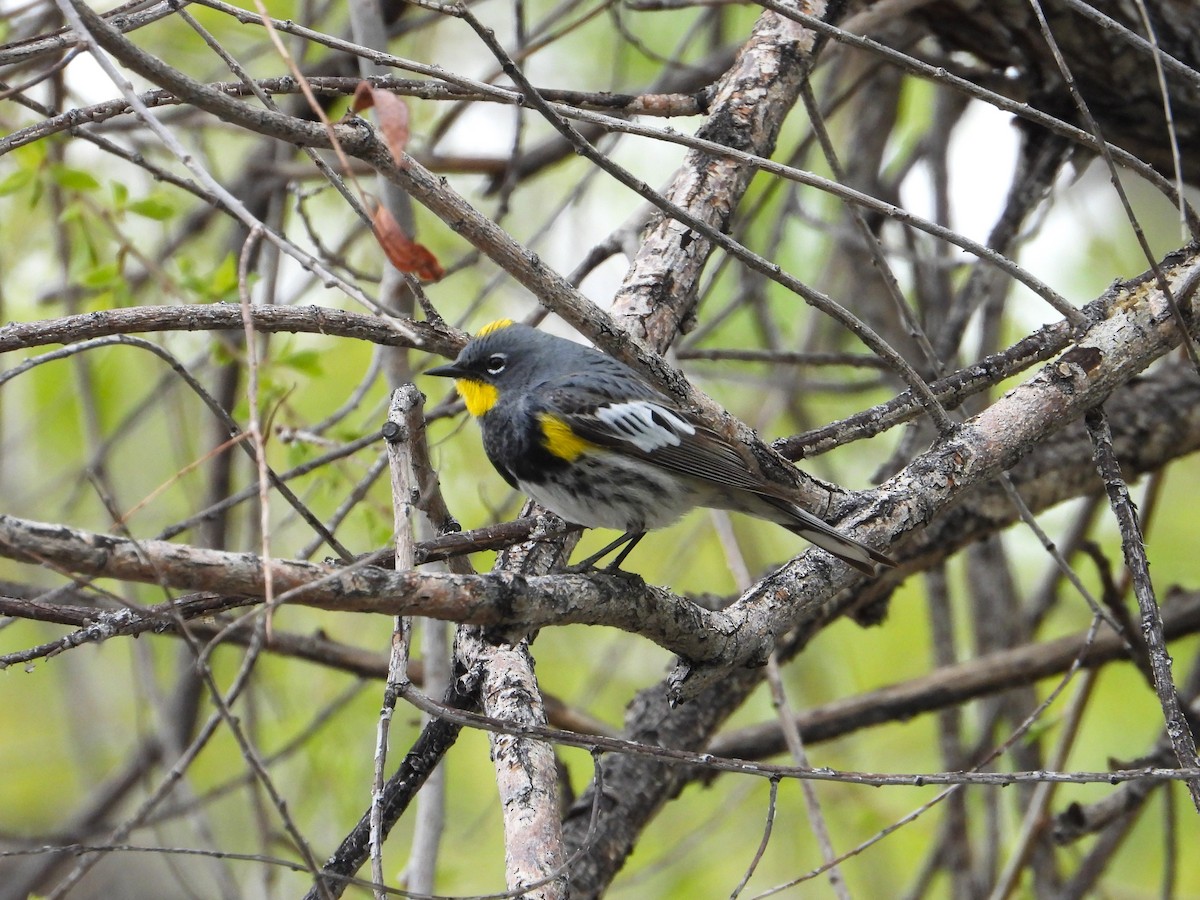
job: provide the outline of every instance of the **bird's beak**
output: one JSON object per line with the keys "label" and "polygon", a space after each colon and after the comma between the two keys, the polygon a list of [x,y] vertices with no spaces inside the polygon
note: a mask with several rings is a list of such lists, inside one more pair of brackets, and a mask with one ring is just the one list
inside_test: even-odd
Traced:
{"label": "bird's beak", "polygon": [[462,378],[466,373],[455,363],[448,364],[436,367],[426,370],[424,374],[442,377]]}

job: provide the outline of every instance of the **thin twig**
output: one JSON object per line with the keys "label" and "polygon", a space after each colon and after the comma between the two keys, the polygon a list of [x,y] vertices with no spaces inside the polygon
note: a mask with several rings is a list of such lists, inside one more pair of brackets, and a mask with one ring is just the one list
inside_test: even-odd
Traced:
{"label": "thin twig", "polygon": [[[1112,434],[1102,408],[1097,407],[1087,414],[1085,421],[1094,446],[1094,460],[1105,487],[1121,534],[1124,557],[1131,576],[1141,618],[1141,630],[1145,640],[1153,673],[1154,687],[1163,711],[1167,731],[1181,768],[1200,766],[1195,739],[1183,710],[1171,672],[1171,660],[1163,635],[1161,614],[1151,581],[1140,524],[1112,446]],[[1194,804],[1200,811],[1200,778],[1186,782]]]}

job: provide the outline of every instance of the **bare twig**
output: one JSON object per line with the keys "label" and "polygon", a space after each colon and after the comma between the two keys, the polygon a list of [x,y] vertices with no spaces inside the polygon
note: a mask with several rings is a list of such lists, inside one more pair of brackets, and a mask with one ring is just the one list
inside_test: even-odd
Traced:
{"label": "bare twig", "polygon": [[[1141,629],[1147,645],[1155,690],[1163,710],[1167,731],[1181,768],[1195,767],[1199,762],[1195,739],[1184,713],[1171,673],[1171,660],[1164,641],[1161,615],[1149,574],[1149,567],[1139,522],[1112,447],[1112,434],[1102,408],[1096,407],[1086,416],[1086,423],[1095,448],[1095,463],[1102,479],[1121,533],[1124,557],[1131,576],[1141,618]],[[1187,781],[1194,805],[1200,810],[1200,780]]]}

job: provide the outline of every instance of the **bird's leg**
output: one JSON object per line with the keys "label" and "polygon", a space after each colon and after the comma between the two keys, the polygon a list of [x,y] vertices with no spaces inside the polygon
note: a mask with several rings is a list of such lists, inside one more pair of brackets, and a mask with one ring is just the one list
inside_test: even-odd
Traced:
{"label": "bird's leg", "polygon": [[608,572],[619,571],[621,564],[628,555],[645,535],[644,532],[627,532],[581,562],[568,567],[567,571],[576,572],[584,572],[593,568],[597,562],[620,547],[625,546],[614,560],[604,570]]}
{"label": "bird's leg", "polygon": [[615,572],[620,571],[620,566],[629,554],[645,536],[646,532],[628,533],[622,536],[622,540],[628,541],[625,546],[614,560],[606,567],[606,571],[611,572]]}

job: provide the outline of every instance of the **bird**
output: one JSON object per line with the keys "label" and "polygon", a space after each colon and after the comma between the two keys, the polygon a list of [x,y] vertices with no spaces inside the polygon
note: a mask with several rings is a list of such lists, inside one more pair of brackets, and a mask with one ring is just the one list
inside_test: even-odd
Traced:
{"label": "bird", "polygon": [[897,564],[886,555],[838,531],[800,505],[788,489],[757,474],[737,444],[713,430],[624,363],[596,349],[506,318],[481,327],[451,363],[426,370],[427,375],[451,378],[468,411],[480,424],[485,452],[493,466],[508,484],[575,526],[620,529],[624,535],[580,565],[588,565],[624,544],[624,549],[608,568],[615,571],[646,532],[670,525],[696,506],[741,512],[779,524],[867,575]]}

